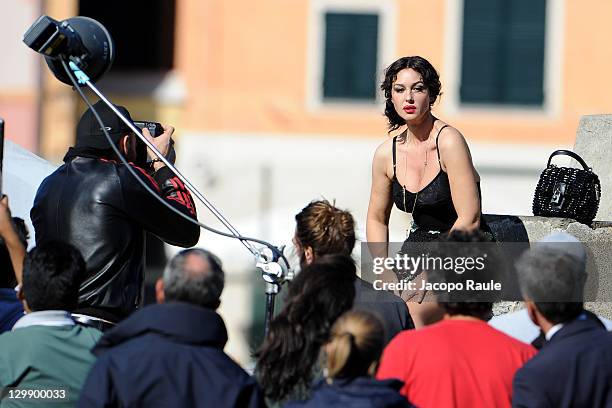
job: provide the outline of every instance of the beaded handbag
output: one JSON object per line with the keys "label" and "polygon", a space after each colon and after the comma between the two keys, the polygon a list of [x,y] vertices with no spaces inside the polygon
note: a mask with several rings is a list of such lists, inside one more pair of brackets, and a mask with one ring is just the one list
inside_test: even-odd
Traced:
{"label": "beaded handbag", "polygon": [[[599,178],[577,153],[567,150],[557,150],[550,155],[547,166],[541,174],[535,192],[533,202],[533,215],[540,216],[570,218],[589,225],[595,217],[599,206],[601,190]],[[558,155],[566,155],[573,158],[582,165],[583,169],[564,167],[559,167],[551,163],[552,158]]]}

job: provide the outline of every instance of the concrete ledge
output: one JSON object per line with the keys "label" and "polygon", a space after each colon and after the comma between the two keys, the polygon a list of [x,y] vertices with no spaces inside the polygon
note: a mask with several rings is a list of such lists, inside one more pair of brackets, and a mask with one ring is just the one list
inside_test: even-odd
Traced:
{"label": "concrete ledge", "polygon": [[612,152],[612,115],[586,115],[581,117],[577,132],[574,151],[580,155],[599,177],[601,184],[601,199],[599,208],[596,219],[604,220],[612,220],[612,177],[612,162],[610,159]]}
{"label": "concrete ledge", "polygon": [[565,231],[574,235],[581,241],[597,236],[599,240],[606,239],[612,243],[612,222],[595,221],[591,227],[571,219],[550,217],[524,216],[484,214],[483,216],[498,241],[505,242],[531,242],[536,241],[553,232]]}
{"label": "concrete ledge", "polygon": [[521,242],[525,243],[534,242],[553,232],[568,232],[584,243],[588,253],[587,270],[588,276],[585,291],[587,299],[593,299],[597,302],[587,302],[587,308],[607,318],[612,319],[612,251],[612,222],[594,222],[592,227],[583,224],[570,219],[527,216],[493,215],[484,215],[485,220],[490,227],[497,240],[501,242]]}

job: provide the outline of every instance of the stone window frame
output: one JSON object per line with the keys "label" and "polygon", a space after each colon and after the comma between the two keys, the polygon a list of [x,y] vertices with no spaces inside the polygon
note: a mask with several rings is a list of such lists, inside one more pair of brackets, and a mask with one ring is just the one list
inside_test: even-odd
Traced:
{"label": "stone window frame", "polygon": [[[332,111],[336,109],[344,110],[348,108],[353,109],[362,109],[366,111],[378,112],[385,99],[377,87],[382,80],[384,68],[392,62],[396,53],[396,6],[394,0],[312,0],[309,5],[307,45],[306,82],[306,108],[311,111]],[[330,12],[347,13],[369,13],[378,15],[378,36],[376,82],[376,97],[374,101],[352,100],[326,100],[323,96],[323,79],[325,56],[325,15]]]}

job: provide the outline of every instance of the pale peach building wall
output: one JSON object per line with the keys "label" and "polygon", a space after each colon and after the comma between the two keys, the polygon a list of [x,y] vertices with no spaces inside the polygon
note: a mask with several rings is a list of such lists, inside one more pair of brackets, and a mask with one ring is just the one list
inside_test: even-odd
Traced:
{"label": "pale peach building wall", "polygon": [[[370,136],[384,136],[385,122],[381,116],[382,104],[369,107],[352,106],[311,109],[307,105],[308,45],[311,2],[306,0],[273,0],[258,2],[211,0],[206,1],[184,0],[177,3],[176,65],[187,86],[188,92],[184,110],[184,126],[197,131],[266,132],[286,134],[332,134]],[[612,94],[606,91],[607,78],[612,70],[612,49],[608,46],[612,3],[593,0],[578,2],[567,0],[552,0],[548,2],[555,24],[547,33],[550,42],[546,47],[557,47],[556,57],[547,60],[547,74],[558,77],[547,92],[553,99],[546,108],[534,111],[497,109],[474,110],[452,107],[448,101],[458,87],[459,64],[450,60],[459,55],[453,42],[460,28],[452,26],[460,19],[455,15],[461,8],[461,0],[435,0],[415,2],[389,0],[393,7],[396,32],[394,56],[417,54],[426,57],[439,69],[445,93],[435,110],[439,116],[456,126],[470,139],[525,143],[572,143],[579,118],[583,114],[612,112]]]}
{"label": "pale peach building wall", "polygon": [[[552,38],[547,47],[559,47],[558,61],[547,61],[547,73],[554,75],[556,69],[560,79],[546,92],[556,94],[552,103],[557,106],[546,114],[511,114],[499,112],[492,112],[486,115],[466,114],[453,118],[453,122],[466,134],[476,139],[489,139],[494,136],[494,141],[534,143],[560,143],[573,144],[579,120],[582,115],[612,112],[612,96],[607,90],[608,79],[612,68],[612,50],[609,46],[609,35],[612,28],[608,21],[612,15],[612,3],[593,0],[578,2],[567,0],[548,0],[548,8],[554,7],[553,13],[559,13],[560,18],[553,30],[558,30],[557,35],[548,31]],[[527,63],[524,69],[530,69]]]}
{"label": "pale peach building wall", "polygon": [[[172,105],[171,119],[178,128],[198,132],[274,133],[289,136],[293,134],[358,136],[379,138],[385,136],[385,121],[382,115],[383,103],[367,106],[350,105],[312,108],[308,103],[309,85],[307,79],[312,63],[308,50],[311,45],[313,0],[269,0],[265,2],[250,2],[234,0],[176,0],[175,71],[184,83],[186,91],[184,101]],[[612,71],[612,48],[608,47],[611,30],[612,3],[595,0],[549,0],[550,16],[556,16],[556,23],[547,32],[549,43],[546,49],[555,49],[553,57],[547,59],[547,75],[555,77],[546,91],[550,97],[547,108],[538,110],[469,109],[456,105],[460,58],[458,35],[462,0],[431,0],[425,1],[379,0],[393,10],[394,37],[390,53],[392,57],[417,54],[428,58],[440,71],[444,94],[435,107],[435,113],[461,130],[470,140],[515,143],[573,144],[580,115],[612,112],[612,93],[607,92],[608,77]],[[51,157],[58,157],[70,143],[78,111],[73,103],[75,95],[45,72],[41,152]],[[45,1],[46,12],[57,18],[65,18],[77,12],[76,0],[60,1]],[[18,94],[0,91],[0,103],[10,103],[6,111],[19,108],[21,100],[33,108],[32,91]],[[148,104],[159,107],[159,103],[147,98],[138,98],[137,105]],[[33,134],[34,121],[23,125],[24,134]],[[32,136],[26,137],[24,144],[36,146]],[[318,43],[313,48],[324,46]]]}
{"label": "pale peach building wall", "polygon": [[185,126],[195,130],[218,131],[299,133],[347,133],[376,134],[384,124],[374,108],[365,116],[349,109],[340,111],[313,113],[307,110],[305,82],[307,64],[308,2],[303,0],[288,1],[275,0],[258,3],[211,1],[203,3],[192,1],[179,3],[177,26],[181,27],[177,33],[177,69],[183,74],[188,90],[185,112]]}
{"label": "pale peach building wall", "polygon": [[38,0],[2,0],[0,4],[0,15],[5,17],[0,29],[0,36],[3,40],[0,52],[0,115],[6,122],[5,131],[6,138],[21,145],[22,147],[35,151],[38,145],[38,64],[38,60],[34,52],[29,50],[21,41],[22,36],[30,25],[38,16],[40,12],[40,5]]}
{"label": "pale peach building wall", "polygon": [[[60,162],[68,147],[74,143],[75,128],[77,119],[76,115],[77,95],[70,87],[58,81],[48,68],[42,56],[36,55],[38,62],[42,67],[42,81],[39,96],[43,108],[41,113],[39,149],[38,153],[52,162],[56,163]],[[41,12],[57,20],[62,20],[77,15],[78,5],[78,0],[42,0],[43,8]]]}

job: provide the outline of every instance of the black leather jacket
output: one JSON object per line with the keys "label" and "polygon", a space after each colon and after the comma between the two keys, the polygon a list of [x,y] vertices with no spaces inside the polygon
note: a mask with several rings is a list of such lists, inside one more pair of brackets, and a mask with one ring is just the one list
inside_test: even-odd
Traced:
{"label": "black leather jacket", "polygon": [[[199,237],[199,227],[187,221],[164,206],[146,191],[123,164],[92,157],[76,157],[69,160],[43,181],[38,190],[31,213],[37,244],[52,240],[60,240],[70,243],[80,250],[87,264],[87,274],[81,285],[79,293],[79,309],[93,309],[102,313],[87,313],[116,321],[124,318],[139,306],[143,287],[145,231],[150,232],[169,244],[185,247],[195,246]],[[133,166],[137,173],[173,207],[192,217],[196,217],[195,207],[190,194],[181,182],[165,166],[149,177],[142,168]]]}

